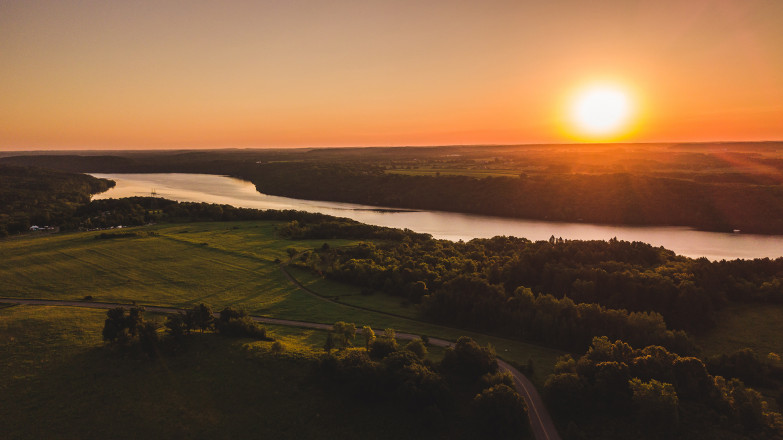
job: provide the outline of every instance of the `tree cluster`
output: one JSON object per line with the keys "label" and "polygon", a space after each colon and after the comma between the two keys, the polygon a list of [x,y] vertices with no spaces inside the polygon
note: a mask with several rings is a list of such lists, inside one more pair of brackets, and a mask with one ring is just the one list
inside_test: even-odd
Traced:
{"label": "tree cluster", "polygon": [[231,337],[243,337],[271,341],[266,332],[265,328],[254,321],[244,311],[227,307],[222,310],[216,320],[213,314],[211,307],[202,303],[185,311],[167,315],[163,325],[166,335],[165,340],[159,332],[161,326],[155,321],[147,321],[144,317],[145,308],[135,306],[128,309],[119,307],[108,310],[102,333],[103,339],[111,345],[125,350],[139,350],[150,358],[157,357],[165,342],[165,348],[173,350],[187,336],[197,330],[201,333],[212,330],[221,335]]}
{"label": "tree cluster", "polygon": [[0,237],[28,231],[31,226],[55,226],[67,228],[73,225],[73,217],[78,206],[88,203],[92,194],[103,192],[114,186],[114,182],[89,176],[31,167],[21,167],[0,164]]}
{"label": "tree cluster", "polygon": [[145,321],[144,316],[145,308],[133,306],[128,311],[123,307],[119,307],[108,310],[102,333],[103,339],[113,345],[126,349],[137,349],[149,357],[157,357],[160,338],[158,332],[159,326],[155,322]]}
{"label": "tree cluster", "polygon": [[[324,247],[300,254],[293,264],[313,269],[328,277],[403,297],[412,303],[420,303],[431,318],[451,324],[502,332],[517,337],[529,337],[569,349],[583,350],[593,337],[605,335],[626,340],[640,346],[653,344],[664,345],[683,354],[688,344],[680,333],[668,332],[667,327],[697,332],[715,327],[715,312],[733,302],[783,302],[783,258],[711,262],[706,259],[690,259],[647,244],[613,239],[608,241],[583,241],[556,239],[535,242],[515,237],[498,237],[459,242],[408,236],[401,240],[366,243],[340,248]],[[524,294],[526,287],[533,292],[533,300]],[[330,222],[330,227],[340,226],[338,222]]]}
{"label": "tree cluster", "polygon": [[[555,373],[547,379],[543,393],[551,409],[561,420],[569,420],[591,434],[585,438],[717,438],[726,434],[741,435],[751,434],[759,438],[776,438],[783,434],[783,420],[779,414],[771,410],[759,392],[745,386],[740,380],[711,375],[703,361],[693,357],[681,357],[659,346],[648,346],[639,350],[619,340],[613,343],[607,337],[595,338],[586,353],[576,360],[569,355],[562,357],[555,367]],[[571,425],[570,432],[580,432]]]}
{"label": "tree cluster", "polygon": [[705,358],[705,362],[709,370],[717,375],[738,378],[752,386],[781,390],[778,399],[783,404],[783,363],[777,353],[769,353],[766,357],[759,356],[753,349],[745,348],[729,354],[722,354]]}
{"label": "tree cluster", "polygon": [[783,231],[783,191],[778,185],[760,185],[753,182],[739,183],[711,182],[617,172],[597,174],[575,174],[556,171],[529,177],[475,177],[452,175],[435,176],[390,174],[382,167],[372,163],[342,163],[318,161],[300,162],[266,162],[253,171],[244,171],[243,177],[253,182],[263,193],[313,200],[327,200],[404,208],[439,210],[542,220],[634,225],[659,225],[690,226],[708,230],[729,232],[733,229],[761,233],[779,233]]}
{"label": "tree cluster", "polygon": [[[372,339],[368,348],[352,348],[348,346],[332,354],[331,350],[321,361],[319,370],[322,374],[359,398],[372,402],[391,399],[411,409],[425,425],[437,424],[447,415],[452,416],[457,415],[470,421],[469,431],[458,434],[470,438],[478,434],[500,438],[519,438],[529,433],[526,405],[514,388],[510,375],[499,374],[494,352],[489,348],[480,346],[470,338],[461,337],[453,347],[447,348],[443,360],[437,364],[429,361],[421,351],[422,340],[413,341],[404,347],[397,344],[393,329],[387,329],[384,336]],[[352,324],[336,323],[334,334],[349,335]]]}
{"label": "tree cluster", "polygon": [[[110,156],[44,155],[7,157],[0,160],[9,164],[42,166],[76,172],[171,172],[228,175],[252,181],[262,193],[314,200],[326,200],[402,208],[441,210],[542,220],[634,225],[674,225],[729,232],[735,229],[756,233],[783,233],[783,189],[778,175],[783,168],[778,145],[757,143],[749,145],[604,145],[572,149],[567,146],[497,146],[413,148],[331,149],[301,151],[251,151],[127,153]],[[513,177],[478,177],[433,171],[432,167],[465,170],[516,170]],[[424,169],[422,175],[388,172],[399,168]],[[753,165],[738,169],[733,165],[738,162]]]}

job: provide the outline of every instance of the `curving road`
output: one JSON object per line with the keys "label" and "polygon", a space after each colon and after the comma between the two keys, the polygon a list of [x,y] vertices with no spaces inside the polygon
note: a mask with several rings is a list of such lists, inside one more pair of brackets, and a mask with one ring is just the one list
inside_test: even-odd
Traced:
{"label": "curving road", "polygon": [[[531,429],[536,440],[560,440],[560,437],[538,392],[529,379],[505,361],[498,359],[498,366],[501,371],[509,372],[513,377],[517,389],[524,399],[528,407],[528,414],[530,421]],[[135,304],[128,304],[61,300],[24,299],[0,297],[0,303],[28,305],[63,306],[102,309],[109,309],[117,307],[131,307]],[[258,316],[250,316],[254,321],[270,324],[327,330],[332,330],[332,325],[327,324],[274,318]],[[184,309],[136,304],[144,307],[146,311],[168,313],[175,313],[184,311]],[[451,346],[453,342],[437,338],[429,338],[429,344],[444,347]],[[396,333],[396,338],[409,340],[418,339],[420,335],[405,333]]]}

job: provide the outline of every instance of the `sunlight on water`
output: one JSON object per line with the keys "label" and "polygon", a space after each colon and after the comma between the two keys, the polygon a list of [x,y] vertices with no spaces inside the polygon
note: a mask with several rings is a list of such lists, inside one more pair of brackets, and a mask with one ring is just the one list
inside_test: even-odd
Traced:
{"label": "sunlight on water", "polygon": [[94,195],[95,199],[149,196],[154,189],[158,197],[181,201],[217,203],[256,209],[294,209],[350,218],[368,224],[398,228],[406,228],[419,232],[432,234],[436,238],[467,241],[473,238],[487,238],[498,235],[522,237],[535,241],[547,239],[551,236],[582,240],[606,240],[615,237],[621,240],[646,242],[656,246],[663,246],[680,254],[695,258],[703,256],[713,260],[743,258],[783,257],[783,236],[769,236],[696,231],[685,227],[636,227],[536,221],[434,211],[413,211],[334,202],[301,200],[260,194],[252,183],[230,177],[196,174],[92,174],[93,176],[114,180],[118,185],[103,194]]}

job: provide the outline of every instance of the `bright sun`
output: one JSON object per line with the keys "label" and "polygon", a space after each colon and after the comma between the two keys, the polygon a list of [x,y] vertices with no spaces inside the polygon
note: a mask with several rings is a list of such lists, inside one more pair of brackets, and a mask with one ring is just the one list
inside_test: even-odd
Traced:
{"label": "bright sun", "polygon": [[627,93],[619,87],[611,85],[595,85],[584,89],[574,97],[571,108],[571,118],[577,129],[582,133],[589,136],[608,137],[619,134],[628,124],[633,110],[630,99]]}

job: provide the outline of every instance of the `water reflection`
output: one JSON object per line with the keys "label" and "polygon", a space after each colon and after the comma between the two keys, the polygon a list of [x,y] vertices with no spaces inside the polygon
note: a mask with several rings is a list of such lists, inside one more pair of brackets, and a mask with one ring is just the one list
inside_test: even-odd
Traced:
{"label": "water reflection", "polygon": [[696,231],[685,227],[636,227],[536,221],[434,211],[414,211],[335,202],[303,200],[260,194],[252,183],[228,177],[197,174],[162,174],[91,174],[95,176],[114,180],[118,185],[103,194],[95,195],[94,199],[148,196],[154,190],[159,197],[180,201],[208,202],[258,209],[294,209],[350,218],[368,224],[398,228],[408,228],[418,232],[428,233],[437,238],[452,240],[466,240],[503,235],[522,237],[532,240],[546,240],[551,236],[583,240],[607,240],[613,237],[623,240],[644,242],[666,247],[680,254],[696,258],[703,256],[713,260],[741,258],[783,257],[783,236],[769,236]]}

